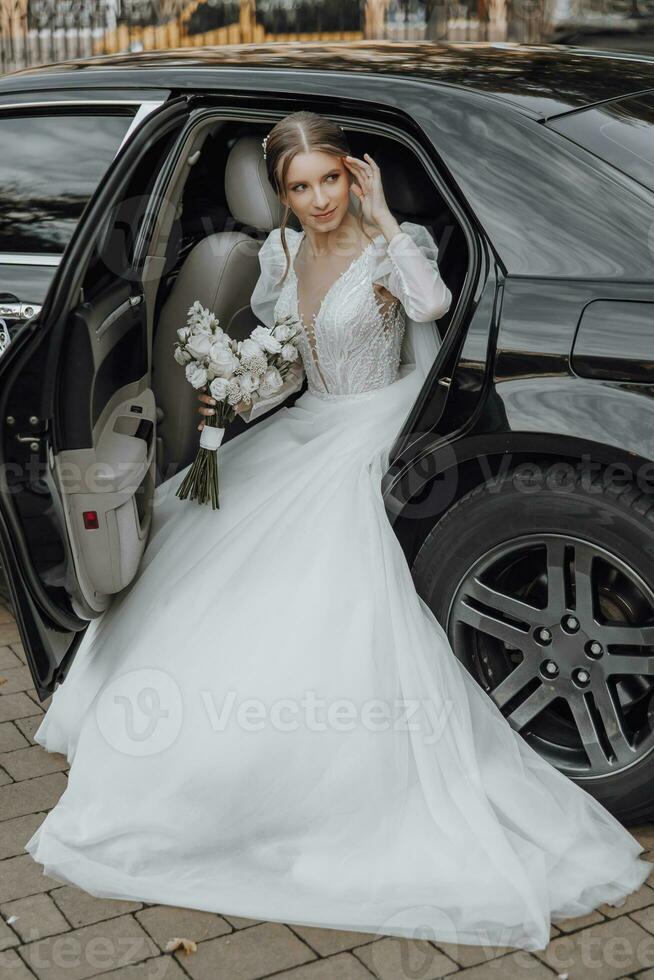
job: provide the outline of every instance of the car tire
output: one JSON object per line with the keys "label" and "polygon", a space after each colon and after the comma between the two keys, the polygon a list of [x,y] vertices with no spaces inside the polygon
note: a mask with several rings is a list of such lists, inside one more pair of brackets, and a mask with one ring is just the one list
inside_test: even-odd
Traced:
{"label": "car tire", "polygon": [[609,480],[605,469],[591,477],[578,466],[550,462],[517,468],[468,492],[437,522],[422,544],[411,566],[417,591],[446,629],[456,655],[494,700],[509,722],[540,754],[593,795],[625,824],[647,821],[654,812],[654,497],[640,491],[635,482]]}

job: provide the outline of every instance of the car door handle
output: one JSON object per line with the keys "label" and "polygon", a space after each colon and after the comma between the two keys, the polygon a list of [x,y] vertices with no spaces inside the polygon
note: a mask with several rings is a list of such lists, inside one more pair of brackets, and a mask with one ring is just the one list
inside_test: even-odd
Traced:
{"label": "car door handle", "polygon": [[26,320],[37,314],[41,311],[41,305],[17,301],[17,302],[0,302],[0,317],[6,317],[11,319]]}
{"label": "car door handle", "polygon": [[96,330],[96,337],[99,337],[121,317],[131,309],[136,307],[144,300],[144,293],[131,296],[112,311],[102,322]]}

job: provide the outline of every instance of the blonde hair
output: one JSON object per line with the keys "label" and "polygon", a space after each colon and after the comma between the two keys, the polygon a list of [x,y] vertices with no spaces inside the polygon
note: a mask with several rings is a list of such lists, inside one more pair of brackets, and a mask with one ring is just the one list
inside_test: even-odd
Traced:
{"label": "blonde hair", "polygon": [[[286,179],[290,164],[295,155],[301,152],[319,151],[339,156],[350,155],[350,147],[344,131],[337,123],[325,116],[306,110],[300,110],[287,115],[277,122],[269,132],[266,138],[265,158],[268,180],[280,199],[286,188]],[[286,260],[286,267],[282,277],[277,285],[283,284],[290,269],[291,259],[285,235],[285,231],[290,213],[290,207],[287,203],[280,225],[280,237]],[[373,240],[363,227],[363,215],[360,209],[357,218],[360,230],[372,242]]]}

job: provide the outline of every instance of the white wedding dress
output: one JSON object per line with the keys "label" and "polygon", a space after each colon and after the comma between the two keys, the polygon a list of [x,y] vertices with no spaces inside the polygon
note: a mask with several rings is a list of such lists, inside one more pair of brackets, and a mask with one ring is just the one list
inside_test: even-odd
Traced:
{"label": "white wedding dress", "polygon": [[[301,355],[309,386],[297,400],[223,444],[220,450],[220,510],[175,497],[186,468],[156,488],[151,536],[137,578],[89,628],[64,683],[57,688],[34,738],[49,751],[65,752],[72,765],[66,790],[25,847],[49,875],[101,897],[140,900],[269,920],[470,944],[545,949],[552,920],[586,914],[604,902],[619,904],[645,881],[654,866],[638,857],[645,849],[602,805],[539,756],[511,726],[453,653],[444,630],[415,590],[407,561],[386,514],[380,488],[390,447],[425,378],[415,351],[452,300],[438,270],[436,244],[425,227],[405,221],[390,243],[378,235],[334,281],[302,336]],[[251,301],[256,316],[268,326],[285,314],[299,315],[295,270],[277,287],[286,262],[277,228],[260,250],[261,274]],[[302,381],[297,373],[277,395],[253,405],[249,418],[283,399]],[[381,307],[372,283],[383,285],[399,302]],[[286,229],[292,259],[303,234]],[[409,320],[414,348],[403,348]]]}

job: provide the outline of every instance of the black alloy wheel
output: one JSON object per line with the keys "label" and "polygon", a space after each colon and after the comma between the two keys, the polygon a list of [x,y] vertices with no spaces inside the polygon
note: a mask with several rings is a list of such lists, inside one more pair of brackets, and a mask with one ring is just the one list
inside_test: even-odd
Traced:
{"label": "black alloy wheel", "polygon": [[545,759],[586,788],[617,815],[631,821],[649,818],[654,810],[654,591],[654,529],[649,512],[653,502],[632,486],[619,493],[599,480],[585,487],[578,475],[566,489],[522,483],[518,472],[469,492],[440,520],[423,543],[412,567],[417,590],[446,628],[455,653],[498,706],[510,724]]}

